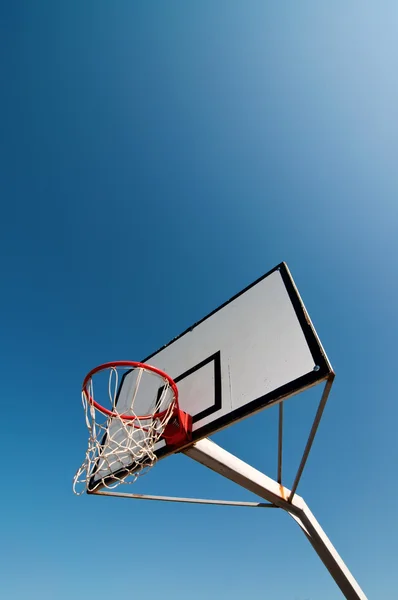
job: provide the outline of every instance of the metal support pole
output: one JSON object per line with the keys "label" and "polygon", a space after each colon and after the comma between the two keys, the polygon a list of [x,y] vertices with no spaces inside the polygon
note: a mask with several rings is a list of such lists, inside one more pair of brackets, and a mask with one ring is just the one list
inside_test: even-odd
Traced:
{"label": "metal support pole", "polygon": [[278,433],[278,463],[277,480],[279,484],[282,484],[282,463],[283,441],[283,409],[284,403],[280,401],[279,406],[279,410]]}
{"label": "metal support pole", "polygon": [[302,457],[292,488],[289,500],[292,501],[307,461],[316,434],[326,405],[335,376],[334,372],[331,372],[326,382],[325,386],[313,423]]}
{"label": "metal support pole", "polygon": [[166,496],[150,495],[132,494],[128,493],[114,492],[101,490],[93,493],[95,495],[117,497],[139,500],[159,501],[164,502],[210,505],[216,505],[236,507],[257,508],[279,508],[270,503],[235,501],[192,498]]}
{"label": "metal support pole", "polygon": [[365,595],[337,552],[302,498],[296,494],[292,496],[291,491],[220,447],[208,439],[204,439],[199,441],[191,447],[183,451],[189,457],[245,488],[286,511],[294,518],[301,528],[347,600],[367,600]]}

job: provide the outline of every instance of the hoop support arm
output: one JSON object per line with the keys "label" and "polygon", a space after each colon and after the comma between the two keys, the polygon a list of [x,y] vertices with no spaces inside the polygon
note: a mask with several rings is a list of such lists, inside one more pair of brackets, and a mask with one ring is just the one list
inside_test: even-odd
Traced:
{"label": "hoop support arm", "polygon": [[184,451],[186,455],[244,488],[254,493],[289,513],[296,521],[304,532],[307,538],[337,584],[347,600],[367,600],[366,596],[352,575],[316,519],[309,509],[302,497],[296,494],[293,499],[291,492],[283,486],[220,447],[208,439],[204,439]]}

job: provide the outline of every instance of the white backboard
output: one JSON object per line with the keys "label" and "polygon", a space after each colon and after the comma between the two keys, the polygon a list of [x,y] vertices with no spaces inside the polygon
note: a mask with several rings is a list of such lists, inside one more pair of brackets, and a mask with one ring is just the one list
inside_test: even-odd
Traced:
{"label": "white backboard", "polygon": [[[168,373],[178,383],[180,408],[193,416],[193,443],[235,422],[301,391],[326,379],[332,370],[285,263],[282,263],[162,348],[142,361],[159,368]],[[132,372],[125,375],[120,385],[118,400],[124,407],[136,375]],[[171,452],[162,440],[155,448],[159,459]],[[101,473],[93,478],[92,485],[105,475]]]}

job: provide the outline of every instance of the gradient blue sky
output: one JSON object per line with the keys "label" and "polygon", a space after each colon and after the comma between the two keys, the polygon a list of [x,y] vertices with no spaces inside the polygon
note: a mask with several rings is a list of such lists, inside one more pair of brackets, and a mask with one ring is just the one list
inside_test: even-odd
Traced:
{"label": "gradient blue sky", "polygon": [[[2,350],[3,466],[1,505],[0,567],[2,595],[10,600],[33,598],[43,600],[148,598],[334,600],[342,595],[294,522],[283,512],[133,502],[72,495],[71,479],[84,454],[86,437],[79,391],[83,375],[96,364],[114,359],[141,359],[281,261],[286,259],[338,376],[299,490],[370,598],[397,598],[397,373],[396,360],[398,279],[397,202],[398,180],[398,5],[396,0],[351,0],[284,2],[219,0],[135,2],[16,0],[0,7],[2,94],[0,261],[2,278],[0,309]],[[185,457],[177,456],[160,463],[136,488],[140,492],[248,499],[252,496]],[[276,473],[276,410],[272,409],[214,436],[216,441],[273,477]],[[321,389],[286,403],[286,482],[293,475]]]}

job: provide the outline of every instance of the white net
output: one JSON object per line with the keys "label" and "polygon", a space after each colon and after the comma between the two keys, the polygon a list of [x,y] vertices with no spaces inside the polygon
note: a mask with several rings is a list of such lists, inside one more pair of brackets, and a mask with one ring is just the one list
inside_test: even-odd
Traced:
{"label": "white net", "polygon": [[[168,379],[144,366],[136,368],[113,366],[101,370],[90,377],[85,383],[82,394],[82,400],[89,436],[85,459],[74,477],[73,490],[77,495],[102,487],[113,488],[122,483],[134,483],[140,475],[148,471],[156,463],[155,445],[160,439],[175,410],[177,403],[176,394]],[[103,404],[104,394],[107,400]],[[94,389],[94,379],[97,395]]]}

